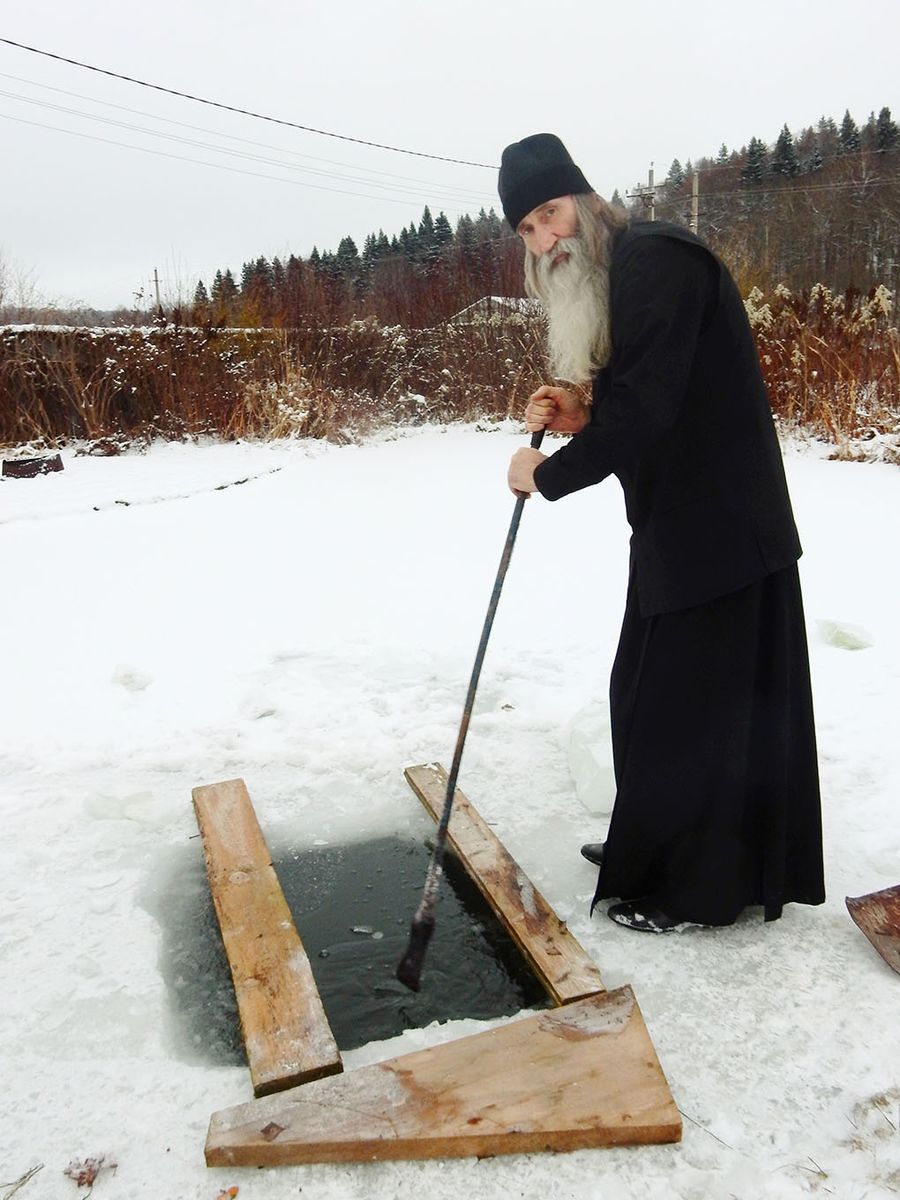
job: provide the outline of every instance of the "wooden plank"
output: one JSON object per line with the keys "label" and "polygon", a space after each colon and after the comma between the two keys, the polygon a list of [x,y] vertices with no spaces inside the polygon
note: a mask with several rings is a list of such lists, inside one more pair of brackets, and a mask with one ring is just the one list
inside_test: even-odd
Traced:
{"label": "wooden plank", "polygon": [[681,1138],[681,1121],[630,986],[624,987],[458,1040],[366,1067],[213,1114],[205,1147],[208,1166],[265,1166],[307,1163],[476,1156],[676,1141]]}
{"label": "wooden plank", "polygon": [[343,1070],[341,1057],[321,1003],[309,963],[273,867],[271,858],[244,782],[239,779],[193,788],[193,801],[201,834],[212,896],[232,974],[254,1092],[258,1096]]}
{"label": "wooden plank", "polygon": [[891,969],[900,974],[900,884],[883,890],[858,897],[845,897],[845,903],[853,920]]}
{"label": "wooden plank", "polygon": [[[556,1004],[564,1004],[604,990],[599,969],[462,792],[457,787],[448,830],[448,841]],[[407,768],[404,775],[426,808],[436,820],[440,819],[445,799],[448,779],[445,769],[437,763]]]}

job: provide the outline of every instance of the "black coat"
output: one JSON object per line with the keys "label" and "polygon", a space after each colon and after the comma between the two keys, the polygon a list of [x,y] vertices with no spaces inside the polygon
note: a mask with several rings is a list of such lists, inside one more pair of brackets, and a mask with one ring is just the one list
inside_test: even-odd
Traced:
{"label": "black coat", "polygon": [[622,484],[632,533],[632,563],[641,613],[646,616],[695,606],[732,592],[796,562],[802,552],[791,509],[780,451],[754,342],[741,298],[727,269],[706,245],[688,231],[668,224],[640,222],[627,227],[614,244],[610,270],[612,353],[610,364],[595,377],[590,423],[537,468],[534,481],[544,497],[551,501],[615,474]]}

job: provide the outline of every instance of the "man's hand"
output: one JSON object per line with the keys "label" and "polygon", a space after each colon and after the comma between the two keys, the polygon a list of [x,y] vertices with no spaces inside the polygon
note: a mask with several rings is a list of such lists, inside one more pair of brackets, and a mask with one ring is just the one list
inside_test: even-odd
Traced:
{"label": "man's hand", "polygon": [[527,496],[535,491],[534,472],[538,465],[545,460],[546,456],[539,451],[531,448],[521,448],[515,452],[511,459],[508,474],[508,483],[510,488],[517,496],[523,494]]}
{"label": "man's hand", "polygon": [[566,433],[577,433],[587,425],[589,418],[589,412],[585,403],[578,394],[563,388],[551,386],[543,386],[530,396],[525,409],[526,428],[530,432],[545,428],[551,431]]}

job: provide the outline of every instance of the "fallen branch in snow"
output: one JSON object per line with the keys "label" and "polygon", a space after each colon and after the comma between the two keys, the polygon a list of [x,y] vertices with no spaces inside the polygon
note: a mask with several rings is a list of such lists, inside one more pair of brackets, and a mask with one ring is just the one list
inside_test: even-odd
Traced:
{"label": "fallen branch in snow", "polygon": [[38,1173],[43,1167],[44,1163],[40,1163],[27,1171],[15,1181],[11,1183],[1,1183],[0,1187],[8,1187],[10,1190],[5,1193],[3,1200],[8,1200]]}

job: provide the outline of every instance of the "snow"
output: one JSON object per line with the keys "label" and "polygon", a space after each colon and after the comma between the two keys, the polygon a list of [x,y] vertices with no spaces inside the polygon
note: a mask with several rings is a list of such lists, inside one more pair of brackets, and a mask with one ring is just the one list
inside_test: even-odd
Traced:
{"label": "snow", "polygon": [[[247,1070],[204,1063],[176,1035],[158,960],[160,928],[144,901],[196,829],[189,796],[194,785],[243,776],[270,844],[315,845],[425,827],[401,768],[451,757],[471,666],[512,509],[504,466],[526,435],[506,425],[399,431],[358,447],[312,443],[164,445],[109,460],[64,454],[64,472],[0,484],[0,627],[5,631],[0,716],[0,988],[0,1178],[4,1185],[45,1164],[16,1194],[23,1200],[83,1195],[62,1173],[71,1161],[106,1155],[94,1197],[207,1199],[236,1184],[243,1199],[402,1197],[702,1198],[889,1197],[900,1191],[900,982],[850,921],[842,899],[900,883],[897,734],[900,670],[896,545],[900,473],[888,465],[831,462],[813,448],[789,444],[785,460],[806,554],[801,563],[811,647],[823,787],[828,901],[820,908],[793,907],[768,927],[753,910],[732,929],[649,938],[587,913],[597,872],[577,854],[580,842],[603,838],[606,806],[590,788],[583,804],[568,764],[574,728],[583,771],[586,728],[597,729],[624,601],[628,534],[615,482],[550,505],[537,498],[527,504],[486,659],[459,783],[600,967],[607,988],[631,984],[685,1123],[681,1145],[434,1162],[207,1171],[202,1150],[210,1114],[252,1097]],[[345,1054],[349,1068],[475,1032],[491,1023],[458,1020]],[[606,777],[607,747],[597,744],[595,776]]]}

